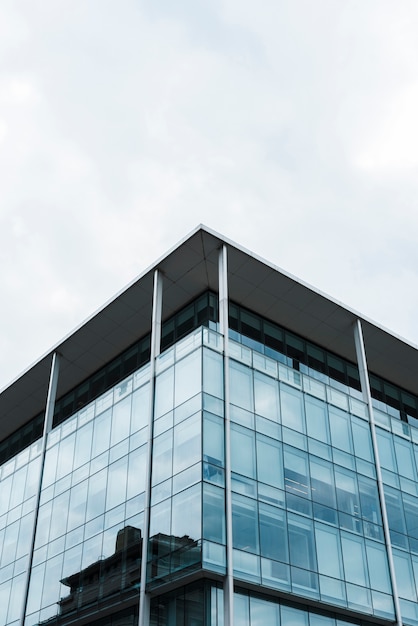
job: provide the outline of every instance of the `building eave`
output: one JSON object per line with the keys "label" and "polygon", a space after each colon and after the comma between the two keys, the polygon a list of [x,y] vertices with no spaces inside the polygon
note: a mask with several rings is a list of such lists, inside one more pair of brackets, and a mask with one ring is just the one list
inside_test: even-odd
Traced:
{"label": "building eave", "polygon": [[185,304],[206,289],[218,290],[218,250],[224,243],[228,249],[228,271],[230,299],[280,324],[289,330],[355,363],[355,351],[352,327],[357,319],[362,320],[369,370],[418,396],[418,348],[353,310],[210,229],[201,225],[147,269],[7,386],[0,392],[0,441],[42,411],[45,406],[51,360],[55,350],[61,354],[61,367],[58,388],[58,398],[80,383],[150,330],[153,275],[157,267],[164,275],[163,319],[168,317]]}

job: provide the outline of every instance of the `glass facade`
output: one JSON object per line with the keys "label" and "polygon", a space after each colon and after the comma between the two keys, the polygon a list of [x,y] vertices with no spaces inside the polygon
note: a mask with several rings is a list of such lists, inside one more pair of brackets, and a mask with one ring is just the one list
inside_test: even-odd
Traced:
{"label": "glass facade", "polygon": [[[358,366],[235,304],[231,304],[227,338],[219,334],[217,296],[208,290],[161,324],[161,349],[151,361],[152,335],[147,335],[54,403],[52,427],[42,436],[43,414],[31,423],[29,436],[20,428],[17,445],[9,435],[0,472],[0,624],[11,626],[65,625],[137,626],[143,589],[150,600],[146,626],[362,626],[396,623],[398,606],[405,626],[418,626],[418,430],[413,423],[414,396],[374,376],[371,407],[364,401]],[[227,580],[232,574],[234,625],[227,623]]]}

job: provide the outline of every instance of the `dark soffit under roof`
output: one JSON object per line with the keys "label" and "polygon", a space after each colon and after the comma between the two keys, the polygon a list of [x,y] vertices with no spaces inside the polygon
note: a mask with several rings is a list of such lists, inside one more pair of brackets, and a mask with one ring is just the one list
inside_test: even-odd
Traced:
{"label": "dark soffit under roof", "polygon": [[163,320],[207,288],[218,291],[217,259],[220,246],[225,243],[228,249],[228,274],[230,299],[282,325],[288,329],[351,361],[356,361],[353,334],[353,325],[358,317],[362,320],[369,370],[401,387],[418,395],[418,352],[417,348],[287,273],[268,263],[204,226],[200,226],[187,237],[54,347],[0,393],[0,441],[45,408],[52,353],[56,350],[62,355],[58,388],[58,397],[69,391],[150,330],[154,270],[158,268],[164,274],[163,307]]}

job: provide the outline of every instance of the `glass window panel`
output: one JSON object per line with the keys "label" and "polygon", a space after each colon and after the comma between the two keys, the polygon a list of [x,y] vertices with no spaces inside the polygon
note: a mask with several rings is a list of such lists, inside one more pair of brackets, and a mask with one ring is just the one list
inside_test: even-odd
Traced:
{"label": "glass window panel", "polygon": [[395,568],[398,593],[402,598],[416,602],[417,598],[415,584],[410,556],[397,550],[393,550],[393,556]]}
{"label": "glass window panel", "polygon": [[[61,554],[49,560],[46,564],[42,600],[42,606],[47,606],[55,603],[59,600],[61,584],[60,584],[62,569],[62,563],[63,555]],[[66,588],[62,587],[63,591]]]}
{"label": "glass window panel", "polygon": [[333,407],[330,407],[329,412],[329,416],[332,446],[352,454],[353,452],[352,436],[351,434],[350,417],[348,414]]}
{"label": "glass window panel", "polygon": [[304,497],[310,497],[310,482],[308,464],[308,455],[304,452],[286,445],[284,448],[284,473],[286,490],[294,495]]}
{"label": "glass window panel", "polygon": [[43,488],[44,488],[50,485],[55,481],[57,461],[58,459],[58,445],[56,445],[51,448],[47,450],[45,460],[42,483]]}
{"label": "glass window panel", "polygon": [[305,400],[306,419],[307,431],[308,436],[326,443],[330,443],[330,439],[328,417],[328,412],[326,403],[306,395]]}
{"label": "glass window panel", "polygon": [[339,530],[326,525],[315,523],[315,531],[317,552],[318,568],[319,573],[331,577],[340,579],[344,579],[342,564]]}
{"label": "glass window panel", "polygon": [[90,477],[88,482],[89,482],[87,505],[86,512],[86,520],[92,519],[97,516],[103,514],[105,510],[107,475],[107,467]]}
{"label": "glass window panel", "polygon": [[394,451],[392,435],[386,432],[379,428],[376,428],[376,432],[378,445],[379,455],[380,462],[383,467],[393,472],[397,473],[397,467],[395,459],[395,455]]}
{"label": "glass window panel", "polygon": [[216,353],[211,350],[205,349],[203,352],[203,391],[211,395],[223,399],[223,390],[224,386],[223,381],[223,358],[221,354]]}
{"label": "glass window panel", "polygon": [[174,367],[170,367],[161,374],[157,376],[155,385],[155,413],[154,418],[156,419],[174,408]]}
{"label": "glass window panel", "polygon": [[281,605],[281,619],[283,626],[308,626],[308,619],[309,613],[306,611],[302,611],[298,609],[284,605]]}
{"label": "glass window panel", "polygon": [[354,448],[354,452],[356,456],[361,458],[370,462],[374,462],[374,459],[369,424],[353,416],[351,417]]}
{"label": "glass window panel", "polygon": [[358,480],[362,517],[376,524],[382,524],[381,516],[380,505],[376,481],[367,478],[360,475],[358,475]]}
{"label": "glass window panel", "polygon": [[256,473],[255,450],[255,435],[253,431],[233,424],[231,424],[231,467],[232,471],[255,479]]}
{"label": "glass window panel", "polygon": [[235,405],[241,407],[250,411],[254,411],[253,400],[252,370],[232,360],[230,362],[230,402]]}
{"label": "glass window panel", "polygon": [[271,602],[252,597],[250,600],[250,612],[251,626],[279,626],[280,622],[279,605]]}
{"label": "glass window panel", "polygon": [[202,385],[201,374],[201,350],[197,350],[175,364],[175,402],[174,406],[178,406],[190,398],[201,392]]}
{"label": "glass window panel", "polygon": [[257,435],[257,477],[259,481],[282,489],[284,488],[283,473],[282,448],[281,443],[270,438],[261,435]]}
{"label": "glass window panel", "polygon": [[391,594],[391,587],[386,550],[384,546],[375,542],[370,541],[366,541],[366,548],[371,588],[390,594]]}
{"label": "glass window panel", "polygon": [[173,463],[173,475],[181,471],[201,460],[201,414],[199,413],[190,418],[186,419],[174,428]]}
{"label": "glass window panel", "polygon": [[145,491],[146,466],[147,462],[147,447],[145,444],[129,455],[129,467],[127,485],[127,500],[131,499],[132,497]]}
{"label": "glass window panel", "polygon": [[94,424],[94,428],[92,450],[92,457],[98,456],[103,452],[109,448],[110,435],[111,425],[111,409],[109,409],[106,411],[95,420]]}
{"label": "glass window panel", "polygon": [[76,439],[74,455],[74,468],[80,467],[89,461],[91,456],[91,452],[93,429],[93,423],[89,422],[83,427],[78,430],[76,434]]}
{"label": "glass window panel", "polygon": [[153,450],[152,477],[152,484],[155,485],[162,481],[171,477],[172,475],[172,448],[173,430],[171,429],[154,439]]}
{"label": "glass window panel", "polygon": [[274,421],[279,421],[279,403],[278,382],[275,380],[258,372],[254,372],[254,389],[255,411],[258,414]]}
{"label": "glass window panel", "polygon": [[395,450],[398,469],[400,474],[412,480],[416,480],[416,471],[414,458],[412,446],[408,441],[403,440],[398,437],[394,437]]}
{"label": "glass window panel", "polygon": [[151,507],[150,526],[150,538],[154,537],[159,533],[170,536],[171,518],[171,498],[169,498],[157,505]]}
{"label": "glass window panel", "polygon": [[394,489],[384,485],[385,500],[386,504],[387,514],[390,530],[400,533],[406,534],[406,527],[403,513],[402,498],[401,493]]}
{"label": "glass window panel", "polygon": [[335,474],[338,508],[339,510],[352,516],[360,517],[360,506],[356,476],[353,472],[339,468],[335,468]]}
{"label": "glass window panel", "polygon": [[33,524],[33,512],[21,518],[19,532],[19,538],[17,544],[17,549],[15,558],[18,559],[29,554],[31,541],[31,536]]}
{"label": "glass window panel", "polygon": [[203,424],[203,447],[204,461],[213,465],[224,466],[224,423],[222,419],[209,413],[204,413]]}
{"label": "glass window panel", "polygon": [[280,391],[281,412],[282,418],[282,424],[287,427],[297,431],[301,433],[305,433],[305,423],[303,407],[302,394],[298,391],[281,384]]}
{"label": "glass window panel", "polygon": [[203,538],[220,543],[225,544],[225,497],[224,490],[211,485],[205,484],[203,487]]}
{"label": "glass window panel", "polygon": [[128,457],[124,457],[109,466],[108,471],[108,479],[106,501],[106,509],[108,510],[126,501],[127,467],[128,469]]}
{"label": "glass window panel", "polygon": [[232,493],[233,540],[233,547],[237,549],[244,550],[254,553],[259,553],[258,536],[257,502],[249,498]]}
{"label": "glass window panel", "polygon": [[16,549],[19,531],[19,519],[13,523],[7,526],[5,531],[3,544],[3,548],[1,558],[1,567],[3,567],[11,562],[15,559]]}
{"label": "glass window panel", "polygon": [[147,426],[150,407],[149,400],[150,400],[149,395],[150,385],[147,383],[134,392],[132,398],[131,432],[133,433]]}
{"label": "glass window panel", "polygon": [[341,539],[345,577],[346,581],[363,586],[368,586],[368,577],[366,567],[366,557],[363,539],[347,533],[343,532],[341,534]]}
{"label": "glass window panel", "polygon": [[335,626],[335,619],[330,617],[317,614],[313,613],[310,613],[309,618],[309,622],[310,626]]}
{"label": "glass window panel", "polygon": [[171,534],[175,537],[181,538],[187,536],[194,540],[201,539],[202,532],[201,529],[201,489],[200,485],[196,485],[176,495],[172,499],[173,503],[172,508],[172,523]]}
{"label": "glass window panel", "polygon": [[332,464],[321,460],[315,457],[311,456],[310,461],[312,499],[315,501],[326,506],[327,507],[336,508],[336,500],[334,480],[334,473]]}
{"label": "glass window panel", "polygon": [[88,482],[85,481],[71,488],[70,503],[68,514],[67,533],[85,522],[85,513],[87,497]]}
{"label": "glass window panel", "polygon": [[288,530],[289,540],[290,564],[294,566],[313,571],[317,570],[316,562],[314,534],[312,521],[293,514],[288,514]]}
{"label": "glass window panel", "polygon": [[234,594],[234,626],[250,626],[249,609],[249,597],[246,595]]}
{"label": "glass window panel", "polygon": [[2,480],[0,484],[0,516],[8,512],[9,508],[9,504],[12,484],[13,476],[9,476]]}
{"label": "glass window panel", "polygon": [[418,538],[418,499],[410,495],[402,494],[407,531],[410,537]]}
{"label": "glass window panel", "polygon": [[19,576],[14,578],[12,583],[8,611],[7,623],[16,623],[15,620],[18,620],[20,616],[22,602],[22,598],[24,594],[25,577],[24,573]]}
{"label": "glass window panel", "polygon": [[130,428],[131,406],[131,397],[130,395],[113,406],[111,440],[111,446],[115,445],[129,436]]}
{"label": "glass window panel", "polygon": [[74,452],[75,442],[75,433],[74,433],[64,439],[60,442],[58,458],[57,467],[57,471],[56,480],[58,480],[72,471],[73,465]]}
{"label": "glass window panel", "polygon": [[260,503],[259,509],[260,544],[261,556],[272,559],[277,561],[288,562],[289,559],[288,554],[287,537],[286,520],[286,515],[284,511],[275,507]]}
{"label": "glass window panel", "polygon": [[52,510],[49,541],[51,541],[65,533],[66,529],[68,514],[68,509],[70,492],[68,491],[54,498]]}

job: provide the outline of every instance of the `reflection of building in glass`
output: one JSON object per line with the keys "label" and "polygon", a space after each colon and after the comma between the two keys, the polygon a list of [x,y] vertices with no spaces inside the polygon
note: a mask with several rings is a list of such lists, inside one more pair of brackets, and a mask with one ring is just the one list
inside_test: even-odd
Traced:
{"label": "reflection of building in glass", "polygon": [[128,526],[118,531],[115,549],[115,553],[107,558],[98,560],[79,572],[73,574],[62,580],[62,584],[69,588],[70,593],[59,601],[59,614],[63,616],[98,603],[103,599],[114,601],[115,593],[118,600],[126,600],[126,596],[133,595],[137,596],[140,578],[140,560],[142,545],[141,530]]}
{"label": "reflection of building in glass", "polygon": [[205,228],[197,230],[0,394],[0,625],[184,626],[338,626],[394,623],[418,626],[418,356],[417,349]]}

